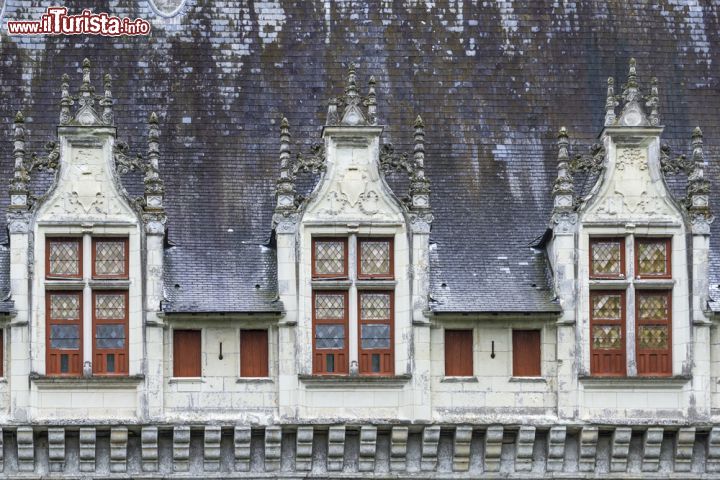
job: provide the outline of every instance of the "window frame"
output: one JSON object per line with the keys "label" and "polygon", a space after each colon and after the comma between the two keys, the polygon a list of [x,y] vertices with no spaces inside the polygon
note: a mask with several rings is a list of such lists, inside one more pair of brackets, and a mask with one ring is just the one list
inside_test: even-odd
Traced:
{"label": "window frame", "polygon": [[[129,279],[129,237],[96,237],[92,236],[91,257],[91,263],[92,267],[91,275],[92,279],[102,280],[103,279]],[[109,242],[124,243],[124,274],[116,275],[102,275],[96,273],[96,248],[98,242]]]}
{"label": "window frame", "polygon": [[[474,328],[443,328],[444,368],[443,375],[446,377],[456,377],[465,378],[472,377],[475,375],[474,348]],[[471,365],[459,364],[461,368],[468,368],[468,370],[449,371],[449,359],[448,355],[449,351],[448,344],[448,332],[452,332],[459,334],[468,335],[470,340],[470,352],[469,356]]]}
{"label": "window frame", "polygon": [[[637,371],[638,377],[648,377],[671,376],[673,368],[672,362],[673,360],[672,329],[673,325],[672,305],[672,290],[649,290],[637,289],[635,295],[635,351]],[[639,297],[644,295],[647,296],[666,296],[668,304],[668,317],[664,320],[641,320],[639,311],[640,307]],[[641,349],[639,331],[641,326],[666,326],[668,334],[667,339],[668,345],[666,349]],[[663,354],[668,356],[668,369],[665,371],[641,371],[640,355],[651,355],[653,354],[659,355]]]}
{"label": "window frame", "polygon": [[[523,378],[535,378],[542,377],[543,366],[542,365],[542,329],[538,328],[513,328],[511,334],[512,350],[512,377]],[[533,362],[537,360],[537,369],[533,368],[531,373],[527,373],[519,371],[521,365],[526,365],[526,363],[522,362],[520,357],[522,349],[518,348],[519,338],[516,338],[516,334],[530,334],[528,333],[537,334],[537,358],[538,359],[533,358]]]}
{"label": "window frame", "polygon": [[[372,280],[377,279],[390,280],[394,279],[394,263],[395,259],[394,252],[394,237],[362,237],[358,236],[357,239],[356,266],[357,278],[360,280]],[[384,242],[388,243],[389,249],[389,274],[363,274],[361,269],[362,257],[362,242]]]}
{"label": "window frame", "polygon": [[[129,373],[129,294],[128,290],[116,290],[92,289],[92,363],[93,375],[104,376],[127,376]],[[120,319],[98,319],[96,315],[96,304],[98,295],[124,295],[125,301],[124,318]],[[124,348],[119,349],[104,348],[102,349],[97,347],[96,329],[98,325],[116,325],[122,323],[125,330]],[[107,372],[107,356],[109,354],[115,354],[115,372]],[[118,362],[120,354],[124,355],[124,361]],[[101,358],[101,362],[97,361]]]}
{"label": "window frame", "polygon": [[[65,280],[79,280],[83,279],[84,273],[84,267],[83,263],[84,259],[83,238],[82,236],[77,237],[59,236],[49,236],[45,235],[45,279],[50,280],[64,279]],[[74,275],[66,275],[50,274],[50,262],[51,244],[54,242],[72,242],[78,244],[78,274]]]}
{"label": "window frame", "polygon": [[[46,374],[50,376],[71,377],[79,377],[83,375],[84,355],[84,334],[83,330],[84,318],[84,296],[82,290],[45,290],[45,318],[46,330],[45,334],[46,366]],[[79,301],[79,318],[76,320],[60,320],[51,318],[51,303],[52,295],[73,295],[78,297]],[[77,325],[79,333],[79,344],[77,350],[69,349],[52,348],[51,339],[51,328],[53,324],[64,325]],[[66,373],[61,372],[60,361],[56,362],[52,361],[53,357],[57,355],[59,360],[63,354],[69,355],[68,372]],[[79,363],[77,371],[72,370],[71,355],[75,355],[79,358],[78,363]],[[58,369],[52,368],[56,365]]]}
{"label": "window frame", "polygon": [[[321,290],[313,290],[312,295],[312,369],[313,375],[347,375],[349,371],[349,290],[327,290],[323,289]],[[343,341],[344,345],[342,349],[318,349],[316,346],[316,326],[324,324],[335,325],[339,324],[341,321],[344,326],[345,332]],[[317,319],[316,310],[317,294],[321,295],[334,294],[338,294],[343,296],[344,306],[344,319]],[[327,359],[325,355],[330,353],[343,355],[344,361],[338,363],[334,358],[334,372],[328,372],[326,363]],[[318,359],[321,354],[322,358]]]}
{"label": "window frame", "polygon": [[[393,290],[358,290],[357,295],[357,318],[358,332],[357,336],[358,348],[358,364],[359,374],[365,376],[384,376],[393,375],[395,370],[394,359],[394,344],[395,302]],[[363,294],[388,294],[390,298],[390,311],[389,318],[385,320],[362,320],[361,302]],[[389,347],[382,349],[362,349],[362,326],[366,324],[385,324],[389,325]],[[369,370],[365,368],[362,356],[364,352],[370,352],[365,354],[370,356],[370,366],[372,361],[372,355],[376,354],[380,355],[380,371],[376,372],[372,372],[371,367]],[[382,369],[384,357],[388,354],[390,369]]]}
{"label": "window frame", "polygon": [[[615,280],[627,278],[626,253],[626,238],[622,236],[589,236],[588,260],[589,264],[588,269],[590,279],[607,279]],[[593,249],[596,243],[604,242],[608,242],[611,241],[620,242],[620,263],[621,269],[620,273],[616,275],[602,274],[598,274],[594,272]]]}
{"label": "window frame", "polygon": [[[621,289],[614,290],[590,290],[589,299],[589,332],[590,354],[590,371],[593,376],[612,377],[627,377],[627,293],[625,289]],[[619,349],[613,349],[599,350],[594,347],[593,328],[596,324],[603,325],[620,325],[621,339],[621,345]],[[621,317],[619,320],[609,319],[595,319],[593,312],[593,298],[602,295],[620,295],[621,299]],[[593,368],[593,360],[596,350],[608,352],[609,351],[619,352],[622,360],[622,367],[619,372],[607,372],[595,371]]]}
{"label": "window frame", "polygon": [[[268,328],[244,328],[239,330],[239,344],[240,348],[239,363],[240,363],[239,374],[240,378],[266,378],[270,377],[269,364],[269,347],[270,333]],[[264,370],[264,374],[258,375],[250,375],[249,372],[244,373],[243,370],[245,362],[243,362],[244,349],[243,346],[243,336],[245,332],[264,332],[265,337],[264,348],[264,362],[259,362],[260,368]]]}
{"label": "window frame", "polygon": [[[349,258],[349,246],[348,237],[335,237],[313,236],[311,239],[311,275],[312,279],[345,279],[349,278]],[[343,265],[344,271],[340,274],[319,274],[316,270],[316,244],[319,242],[342,242],[344,251]]]}
{"label": "window frame", "polygon": [[[172,354],[173,358],[171,378],[187,378],[191,379],[198,378],[202,378],[203,374],[202,361],[202,348],[203,340],[202,329],[198,328],[172,328]],[[177,361],[178,362],[180,357],[178,354],[178,350],[176,340],[176,335],[179,331],[184,333],[191,332],[197,332],[198,350],[198,361],[197,365],[198,375],[193,375],[179,374]]]}
{"label": "window frame", "polygon": [[[634,260],[635,278],[640,279],[672,279],[672,237],[635,237],[634,248]],[[666,256],[665,260],[666,274],[641,274],[639,267],[639,245],[642,243],[659,243],[661,242],[665,242]]]}

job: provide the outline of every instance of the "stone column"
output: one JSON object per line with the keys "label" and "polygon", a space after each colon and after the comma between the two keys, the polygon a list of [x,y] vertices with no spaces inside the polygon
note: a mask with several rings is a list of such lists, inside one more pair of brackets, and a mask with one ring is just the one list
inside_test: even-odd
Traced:
{"label": "stone column", "polygon": [[297,353],[296,342],[298,314],[297,245],[297,223],[290,221],[279,222],[276,228],[277,252],[277,270],[279,295],[285,310],[285,315],[279,323],[278,337],[278,383],[279,413],[280,417],[295,417],[298,405]]}
{"label": "stone column", "polygon": [[160,419],[163,414],[164,351],[164,324],[160,311],[161,302],[163,298],[164,239],[164,228],[159,222],[149,221],[145,226],[145,323],[144,329],[145,341],[146,374],[145,389],[147,410],[143,413],[150,419]]}

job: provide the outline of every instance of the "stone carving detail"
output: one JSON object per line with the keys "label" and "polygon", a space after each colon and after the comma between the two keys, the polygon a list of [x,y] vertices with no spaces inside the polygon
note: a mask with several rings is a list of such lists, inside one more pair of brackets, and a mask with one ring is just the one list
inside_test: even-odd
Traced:
{"label": "stone carving detail", "polygon": [[587,426],[582,428],[580,436],[579,469],[582,472],[591,472],[595,470],[596,455],[598,435],[598,428],[593,426]]}
{"label": "stone carving detail", "polygon": [[95,472],[96,440],[96,429],[91,427],[80,428],[79,438],[80,450],[79,460],[80,458],[80,472]]}
{"label": "stone carving detail", "polygon": [[469,470],[470,451],[470,447],[472,435],[472,427],[468,425],[460,425],[456,427],[455,432],[453,450],[453,471],[458,472],[463,472]]}
{"label": "stone carving detail", "polygon": [[675,471],[680,472],[689,472],[692,466],[693,452],[695,444],[696,432],[695,427],[684,427],[679,429],[676,439],[675,452]]}
{"label": "stone carving detail", "polygon": [[360,433],[360,445],[358,470],[361,472],[372,472],[375,468],[375,463],[377,440],[377,428],[374,426],[362,426]]}
{"label": "stone carving detail", "polygon": [[405,471],[406,467],[407,443],[409,430],[407,426],[394,426],[392,429],[391,436],[390,467],[391,471]]}
{"label": "stone carving detail", "polygon": [[616,162],[616,170],[624,170],[627,168],[635,168],[639,170],[647,170],[648,166],[642,150],[635,148],[624,148],[619,151]]}
{"label": "stone carving detail", "polygon": [[422,444],[421,471],[432,471],[436,468],[438,456],[438,447],[440,435],[440,427],[436,425],[425,426],[423,431]]}
{"label": "stone carving detail", "polygon": [[127,427],[112,427],[110,435],[110,468],[111,472],[122,473],[126,471],[127,467],[127,454],[128,432]]}
{"label": "stone carving detail", "polygon": [[[68,75],[63,75],[61,87],[61,104],[60,125],[90,126],[110,126],[113,122],[112,106],[113,102],[111,91],[111,78],[109,74],[104,76],[104,84],[105,90],[103,95],[95,95],[95,89],[90,80],[90,71],[91,63],[86,57],[82,63],[82,82],[78,95],[74,96],[69,95]],[[76,103],[80,106],[74,115],[70,112],[70,107]],[[97,101],[103,112],[99,115],[95,107]]]}
{"label": "stone carving detail", "polygon": [[533,456],[533,452],[535,441],[535,427],[531,426],[521,426],[516,439],[516,449],[515,470],[519,472],[522,471],[530,471],[532,468]]}
{"label": "stone carving detail", "polygon": [[548,434],[547,443],[548,446],[546,467],[548,472],[557,472],[562,471],[564,466],[565,448],[567,432],[567,427],[563,426],[556,426],[551,428]]}
{"label": "stone carving detail", "polygon": [[204,467],[207,472],[217,472],[220,468],[220,457],[221,453],[220,449],[221,435],[221,428],[218,426],[206,426],[204,430]]}
{"label": "stone carving detail", "polygon": [[55,472],[62,472],[65,466],[65,428],[48,428],[48,459],[50,467],[50,471]]}
{"label": "stone carving detail", "polygon": [[[605,126],[627,126],[631,127],[642,126],[659,126],[659,115],[658,111],[659,99],[656,77],[652,79],[649,95],[642,95],[637,81],[636,60],[631,57],[629,64],[627,82],[623,87],[622,95],[614,95],[614,79],[610,76],[608,83],[605,110]],[[618,105],[622,105],[622,110],[619,117],[615,115],[615,109]],[[645,110],[647,106],[650,110],[649,116]]]}
{"label": "stone carving detail", "polygon": [[653,428],[649,428],[645,433],[643,442],[642,472],[655,472],[659,469],[661,446],[663,438],[664,430],[662,427],[657,427]]}
{"label": "stone carving detail", "polygon": [[250,467],[251,452],[250,448],[251,438],[251,428],[249,427],[236,426],[234,429],[234,448],[235,470],[238,471],[249,471]]}
{"label": "stone carving detail", "polygon": [[189,468],[190,442],[190,428],[187,426],[175,426],[173,432],[173,470],[176,472],[186,472]]}
{"label": "stone carving detail", "polygon": [[155,426],[142,427],[141,436],[141,452],[142,470],[145,472],[154,472],[158,470],[158,428]]}
{"label": "stone carving detail", "polygon": [[265,469],[270,472],[280,470],[281,454],[281,449],[282,431],[280,426],[270,426],[265,429]]}
{"label": "stone carving detail", "polygon": [[[504,428],[501,426],[490,426],[485,433],[485,437],[484,444],[485,450],[484,467],[486,472],[498,472],[500,468],[500,462],[502,451],[502,442],[504,434]],[[533,430],[533,440],[534,438],[534,428]]]}
{"label": "stone carving detail", "polygon": [[708,437],[707,464],[706,471],[713,473],[720,472],[720,427],[715,426],[711,430]]}
{"label": "stone carving detail", "polygon": [[16,435],[17,447],[18,470],[22,472],[32,472],[35,468],[34,443],[34,433],[32,427],[25,426],[23,427],[18,427]]}
{"label": "stone carving detail", "polygon": [[297,428],[296,447],[296,454],[295,467],[296,471],[308,471],[312,470],[312,454],[314,430],[313,426],[301,426]]}
{"label": "stone carving detail", "polygon": [[330,472],[342,471],[344,464],[345,438],[345,426],[330,426],[328,434],[328,443],[327,470]]}
{"label": "stone carving detail", "polygon": [[625,472],[627,469],[628,459],[628,455],[632,433],[631,427],[617,427],[612,434],[611,446],[612,445],[610,465],[610,472]]}
{"label": "stone carving detail", "polygon": [[[291,156],[289,122],[283,117],[280,126],[280,172],[276,189],[276,205],[273,217],[273,227],[279,233],[294,233],[299,218],[298,209],[305,199],[296,192],[295,183],[297,175],[302,172],[320,173],[326,170],[326,154],[324,144],[317,143],[312,146],[309,154],[298,153],[294,161]],[[384,145],[379,154],[379,164],[381,172],[402,171],[410,175],[410,189],[408,197],[403,199],[409,211],[415,231],[428,232],[433,218],[430,209],[430,184],[424,174],[424,125],[419,115],[415,122],[415,144],[412,159],[408,153],[396,153],[391,144]],[[325,215],[332,216],[342,214],[368,216],[375,216],[379,211],[383,195],[379,187],[377,175],[365,166],[353,164],[353,168],[339,173],[342,177],[324,199],[329,205],[321,212]],[[348,74],[344,98],[330,100],[326,126],[372,126],[377,124],[377,106],[374,77],[370,79],[367,99],[361,99],[357,90],[355,70],[352,65]],[[355,145],[359,138],[367,148],[366,139],[361,137],[344,137],[346,147]]]}

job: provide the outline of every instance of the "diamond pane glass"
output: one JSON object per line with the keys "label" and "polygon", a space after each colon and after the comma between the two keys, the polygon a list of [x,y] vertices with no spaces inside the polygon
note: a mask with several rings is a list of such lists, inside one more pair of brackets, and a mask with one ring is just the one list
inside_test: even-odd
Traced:
{"label": "diamond pane glass", "polygon": [[79,325],[51,325],[50,340],[51,348],[56,349],[78,350],[80,343]]}
{"label": "diamond pane glass", "polygon": [[390,348],[390,326],[387,324],[363,324],[361,327],[361,349],[386,349]]}
{"label": "diamond pane glass", "polygon": [[638,243],[638,273],[641,275],[663,275],[667,274],[667,244],[663,239],[662,241],[652,242],[643,241]]}
{"label": "diamond pane glass", "polygon": [[102,349],[122,349],[125,345],[125,325],[104,324],[102,325],[96,325],[96,347]]}
{"label": "diamond pane glass", "polygon": [[95,298],[96,302],[95,307],[95,315],[96,319],[125,319],[125,295],[121,294],[97,294]]}
{"label": "diamond pane glass", "polygon": [[593,340],[593,348],[596,349],[606,350],[611,349],[622,349],[622,337],[620,325],[606,325],[604,326],[593,326],[593,330],[592,334]]}
{"label": "diamond pane glass", "polygon": [[622,272],[621,242],[617,241],[595,241],[592,245],[592,268],[593,274],[598,275],[619,276]]}
{"label": "diamond pane glass", "polygon": [[125,269],[125,258],[126,254],[124,241],[95,241],[95,272],[97,275],[112,276],[121,276],[126,274]]}
{"label": "diamond pane glass", "polygon": [[390,262],[391,258],[390,251],[390,242],[386,241],[362,241],[360,244],[360,273],[363,275],[390,275]]}
{"label": "diamond pane glass", "polygon": [[622,295],[608,294],[610,295],[596,295],[592,297],[592,311],[594,319],[622,320]]}
{"label": "diamond pane glass", "polygon": [[361,312],[360,314],[361,320],[390,320],[390,295],[386,293],[363,293],[361,296]]}
{"label": "diamond pane glass", "polygon": [[339,324],[335,325],[331,324],[320,324],[315,326],[315,340],[317,349],[344,349],[345,329],[344,325]]}
{"label": "diamond pane glass", "polygon": [[669,306],[668,297],[665,295],[642,295],[638,294],[638,311],[640,320],[661,320],[666,321],[669,317]]}
{"label": "diamond pane glass", "polygon": [[639,348],[644,349],[666,349],[668,346],[668,326],[653,326],[641,325],[638,330],[638,340]]}
{"label": "diamond pane glass", "polygon": [[337,241],[315,241],[315,273],[319,275],[345,275],[345,242],[339,240]]}
{"label": "diamond pane glass", "polygon": [[316,294],[315,301],[315,311],[316,319],[345,319],[345,306],[344,295],[338,294]]}
{"label": "diamond pane glass", "polygon": [[80,265],[79,260],[80,256],[79,241],[69,241],[51,240],[49,243],[49,275],[76,276],[80,274]]}
{"label": "diamond pane glass", "polygon": [[53,320],[76,320],[80,319],[80,297],[76,294],[54,294],[50,294],[50,318]]}

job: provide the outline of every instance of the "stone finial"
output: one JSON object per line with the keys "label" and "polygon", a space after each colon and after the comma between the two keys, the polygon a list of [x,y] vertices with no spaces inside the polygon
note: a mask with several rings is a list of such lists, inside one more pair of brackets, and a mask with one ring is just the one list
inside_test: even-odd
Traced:
{"label": "stone finial", "polygon": [[[60,125],[87,126],[104,126],[113,124],[113,114],[112,110],[113,102],[111,88],[111,76],[106,74],[103,78],[104,95],[96,95],[91,79],[91,62],[87,58],[82,61],[82,81],[78,95],[74,96],[70,93],[68,76],[63,74],[61,86],[61,100]],[[71,113],[71,108],[76,100],[79,106],[76,112]]]}
{"label": "stone finial", "polygon": [[635,58],[630,58],[629,63],[627,83],[626,88],[638,88],[637,79],[636,66],[636,62]]}
{"label": "stone finial", "polygon": [[294,179],[295,179],[291,157],[290,141],[291,139],[289,123],[286,117],[283,117],[280,123],[280,148],[279,152],[280,168],[280,175],[277,181],[276,190],[276,202],[275,213],[273,217],[273,222],[276,227],[287,228],[292,229],[290,225],[294,224],[297,217],[296,212],[296,196]]}
{"label": "stone finial", "polygon": [[624,102],[623,108],[617,123],[619,125],[633,127],[651,125],[641,103],[643,98],[638,85],[636,69],[636,62],[634,58],[630,58],[627,81],[623,88],[622,98]]}
{"label": "stone finial", "polygon": [[28,189],[29,176],[25,162],[25,139],[24,116],[20,110],[15,114],[14,123],[13,135],[14,145],[13,151],[14,161],[14,171],[12,180],[9,188],[11,199],[10,208],[14,210],[22,210],[27,209],[28,203],[29,187]]}
{"label": "stone finial", "polygon": [[70,112],[70,108],[74,103],[70,95],[69,90],[69,77],[66,73],[62,75],[61,92],[61,103],[60,124],[63,125],[68,124],[72,118]]}
{"label": "stone finial", "polygon": [[430,213],[430,203],[429,199],[430,189],[430,182],[425,176],[424,165],[425,167],[425,142],[424,123],[419,114],[414,123],[414,134],[413,167],[410,174],[410,186],[411,210],[418,214],[428,225],[432,220],[432,216]]}
{"label": "stone finial", "polygon": [[110,74],[106,74],[104,77],[104,97],[100,100],[100,104],[103,108],[102,119],[105,124],[113,124],[113,113],[112,109],[113,103],[111,88],[112,88],[111,83],[112,78]]}
{"label": "stone finial", "polygon": [[607,80],[607,91],[605,108],[606,112],[605,119],[605,126],[610,126],[614,124],[616,120],[615,108],[618,104],[615,96],[614,89],[614,78],[610,76]]}
{"label": "stone finial", "polygon": [[568,137],[568,133],[566,127],[561,127],[557,137],[558,154],[557,167],[558,173],[552,189],[553,207],[552,223],[557,232],[567,232],[571,230],[576,218],[574,211],[575,207],[574,182],[571,171],[568,149],[569,144]]}
{"label": "stone finial", "polygon": [[710,224],[714,219],[709,203],[709,183],[704,176],[704,166],[703,135],[700,128],[696,127],[693,132],[691,141],[692,151],[692,170],[688,177],[686,202],[692,226],[693,233],[700,234],[709,234],[710,230]]}
{"label": "stone finial", "polygon": [[148,124],[148,143],[147,162],[145,166],[145,170],[144,183],[145,187],[144,194],[144,212],[143,216],[146,226],[146,232],[154,234],[164,234],[164,225],[166,221],[164,206],[164,183],[160,177],[159,172],[159,138],[160,134],[158,117],[156,113],[152,112],[149,117]]}
{"label": "stone finial", "polygon": [[650,113],[648,118],[651,126],[659,126],[659,116],[658,107],[659,103],[658,84],[658,79],[654,76],[651,81],[651,90],[647,100],[646,104],[650,109]]}
{"label": "stone finial", "polygon": [[370,125],[377,125],[377,110],[376,87],[376,80],[374,76],[370,76],[368,83],[368,94],[366,102],[367,104],[368,121]]}
{"label": "stone finial", "polygon": [[345,91],[346,98],[351,104],[353,99],[358,99],[358,93],[356,81],[356,68],[355,64],[351,62],[348,67],[347,81]]}

